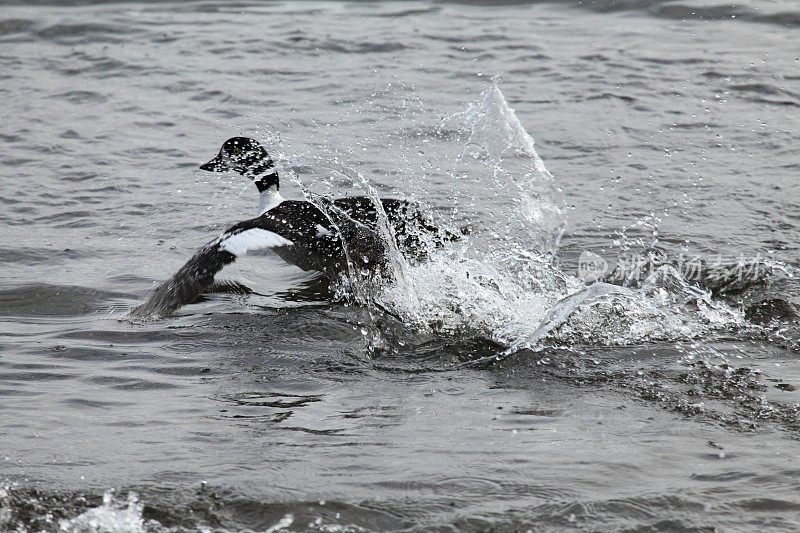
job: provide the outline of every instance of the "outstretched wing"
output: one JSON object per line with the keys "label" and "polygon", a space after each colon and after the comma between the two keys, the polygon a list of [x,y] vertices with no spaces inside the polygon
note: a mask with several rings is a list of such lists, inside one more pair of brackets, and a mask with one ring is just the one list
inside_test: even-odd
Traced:
{"label": "outstretched wing", "polygon": [[156,288],[145,303],[133,310],[130,315],[135,318],[166,317],[183,305],[193,302],[201,294],[210,288],[214,281],[214,277],[224,266],[233,262],[250,251],[293,245],[291,241],[268,229],[271,221],[264,216],[235,224],[221,235],[201,248],[169,279]]}

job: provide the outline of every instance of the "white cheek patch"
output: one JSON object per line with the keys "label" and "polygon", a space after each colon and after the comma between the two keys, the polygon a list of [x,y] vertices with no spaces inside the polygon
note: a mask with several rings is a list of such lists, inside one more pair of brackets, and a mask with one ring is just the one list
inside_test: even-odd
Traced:
{"label": "white cheek patch", "polygon": [[222,238],[219,245],[220,249],[228,252],[238,257],[245,255],[249,251],[253,251],[284,246],[291,246],[293,242],[273,232],[258,228],[254,228]]}
{"label": "white cheek patch", "polygon": [[318,223],[315,227],[316,227],[317,232],[316,236],[319,237],[329,236],[333,234],[327,229]]}

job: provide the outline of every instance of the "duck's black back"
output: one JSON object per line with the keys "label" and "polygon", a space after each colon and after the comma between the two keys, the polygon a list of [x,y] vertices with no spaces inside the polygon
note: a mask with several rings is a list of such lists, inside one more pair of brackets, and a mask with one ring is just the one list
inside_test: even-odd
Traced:
{"label": "duck's black back", "polygon": [[277,234],[293,242],[293,246],[273,250],[286,260],[306,270],[317,270],[332,275],[344,268],[345,256],[338,233],[327,216],[312,203],[305,201],[285,200],[277,206],[263,214],[261,227]]}

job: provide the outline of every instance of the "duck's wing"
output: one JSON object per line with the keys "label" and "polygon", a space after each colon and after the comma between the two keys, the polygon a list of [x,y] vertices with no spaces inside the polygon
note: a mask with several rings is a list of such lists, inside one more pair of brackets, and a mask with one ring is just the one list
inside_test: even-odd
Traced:
{"label": "duck's wing", "polygon": [[294,243],[273,231],[274,225],[271,219],[264,216],[241,222],[228,229],[217,238],[201,248],[168,280],[164,282],[153,291],[147,301],[132,311],[130,316],[136,318],[164,317],[168,316],[181,306],[195,301],[197,297],[213,285],[215,275],[224,267],[250,251],[289,246]]}

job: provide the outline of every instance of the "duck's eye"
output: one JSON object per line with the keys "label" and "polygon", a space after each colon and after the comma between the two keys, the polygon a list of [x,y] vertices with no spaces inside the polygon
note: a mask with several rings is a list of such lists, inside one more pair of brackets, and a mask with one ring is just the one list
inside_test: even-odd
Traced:
{"label": "duck's eye", "polygon": [[241,149],[237,146],[238,147],[234,147],[232,151],[234,155],[238,156],[239,155],[241,154]]}

